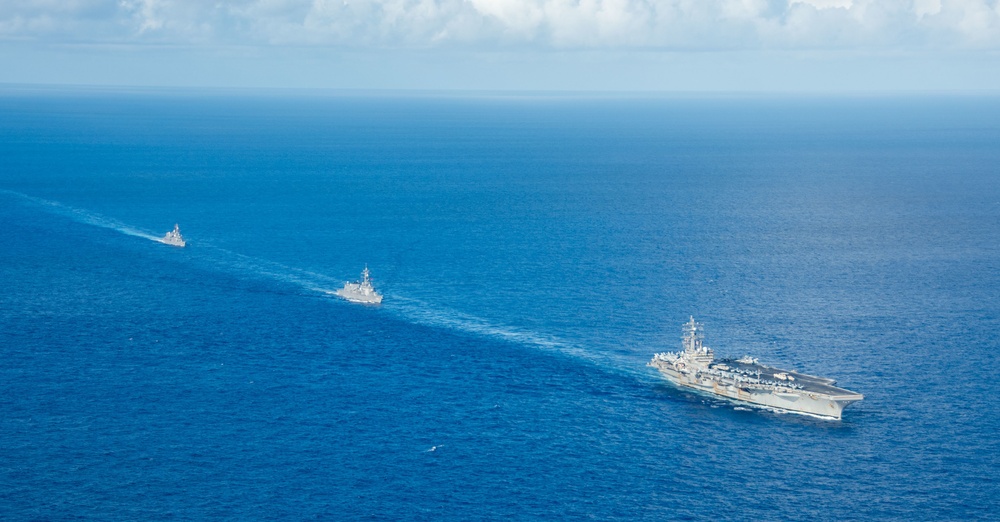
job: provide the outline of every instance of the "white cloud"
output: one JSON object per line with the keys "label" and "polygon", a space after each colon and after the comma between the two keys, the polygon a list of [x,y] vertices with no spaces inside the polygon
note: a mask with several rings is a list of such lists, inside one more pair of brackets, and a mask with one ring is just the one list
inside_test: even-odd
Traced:
{"label": "white cloud", "polygon": [[0,5],[0,39],[25,39],[42,38],[50,40],[71,40],[77,38],[87,39],[91,35],[107,31],[119,14],[119,8],[115,0],[32,0],[21,2],[6,2]]}
{"label": "white cloud", "polygon": [[157,0],[121,0],[120,5],[124,10],[132,12],[135,19],[139,25],[139,32],[142,33],[151,30],[160,29],[164,24],[163,20],[157,16]]}
{"label": "white cloud", "polygon": [[853,0],[790,0],[790,4],[797,4],[795,3],[807,4],[818,9],[828,9],[835,8],[850,9],[853,5]]}
{"label": "white cloud", "polygon": [[922,18],[927,15],[934,15],[940,13],[942,6],[941,0],[914,0],[914,12],[917,17]]}
{"label": "white cloud", "polygon": [[0,39],[62,40],[92,42],[258,45],[309,45],[348,48],[403,48],[468,47],[496,49],[665,49],[669,50],[842,48],[875,49],[940,47],[962,49],[1000,49],[1000,2],[996,0],[233,0],[214,2],[190,0],[27,0],[0,4]]}

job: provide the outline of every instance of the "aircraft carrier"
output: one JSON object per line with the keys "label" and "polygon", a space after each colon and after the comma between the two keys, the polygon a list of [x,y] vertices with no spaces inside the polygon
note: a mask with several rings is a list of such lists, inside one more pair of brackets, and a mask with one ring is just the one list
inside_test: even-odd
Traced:
{"label": "aircraft carrier", "polygon": [[715,359],[713,350],[703,344],[703,327],[692,318],[684,325],[683,352],[656,353],[649,365],[656,368],[674,384],[734,400],[770,408],[829,419],[841,419],[843,409],[851,403],[863,400],[862,394],[837,387],[835,380],[767,366],[760,364],[757,359],[746,356],[739,359]]}

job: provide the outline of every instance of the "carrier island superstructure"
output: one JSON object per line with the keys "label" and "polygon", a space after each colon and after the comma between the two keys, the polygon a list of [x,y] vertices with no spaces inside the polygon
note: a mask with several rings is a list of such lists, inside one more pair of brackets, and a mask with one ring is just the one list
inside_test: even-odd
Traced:
{"label": "carrier island superstructure", "polygon": [[715,359],[713,350],[704,345],[702,325],[692,318],[684,325],[683,352],[657,353],[648,365],[656,368],[674,384],[734,400],[786,411],[839,420],[845,407],[864,398],[861,394],[837,387],[835,380],[767,366],[758,363],[758,359],[745,356],[739,359]]}

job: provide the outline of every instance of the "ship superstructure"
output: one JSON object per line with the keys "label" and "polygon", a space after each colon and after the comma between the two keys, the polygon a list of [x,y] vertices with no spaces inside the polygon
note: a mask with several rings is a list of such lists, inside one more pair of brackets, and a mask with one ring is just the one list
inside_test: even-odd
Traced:
{"label": "ship superstructure", "polygon": [[343,288],[336,291],[336,295],[353,302],[367,304],[380,304],[382,300],[382,295],[377,292],[371,284],[370,273],[367,264],[361,274],[362,277],[360,281],[346,283]]}
{"label": "ship superstructure", "polygon": [[175,224],[174,229],[165,234],[163,238],[159,239],[160,242],[170,245],[180,247],[185,247],[186,243],[180,233],[178,224]]}
{"label": "ship superstructure", "polygon": [[739,359],[725,359],[715,360],[714,351],[703,344],[703,327],[692,318],[684,325],[683,350],[678,352],[657,353],[648,365],[656,368],[674,384],[734,400],[787,411],[840,420],[844,407],[865,398],[861,394],[837,387],[835,380],[761,365],[756,358],[745,356]]}

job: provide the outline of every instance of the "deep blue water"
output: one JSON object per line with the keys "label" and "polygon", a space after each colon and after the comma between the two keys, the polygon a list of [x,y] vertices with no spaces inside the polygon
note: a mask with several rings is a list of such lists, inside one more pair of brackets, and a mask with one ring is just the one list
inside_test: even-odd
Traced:
{"label": "deep blue water", "polygon": [[[0,519],[501,519],[696,520],[997,519],[1000,509],[1000,99],[984,97],[842,98],[690,97],[672,98],[304,95],[174,92],[34,92],[7,88],[0,97]],[[830,377],[866,396],[839,423],[746,408],[676,390],[644,365],[654,353],[679,346],[679,327],[691,314],[706,324],[707,343],[721,355],[755,354],[761,361]],[[354,306],[328,295],[367,263],[386,299],[381,307]],[[183,250],[152,242],[178,222],[190,244]]]}

